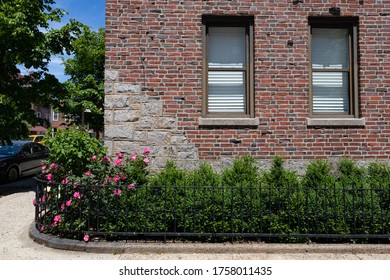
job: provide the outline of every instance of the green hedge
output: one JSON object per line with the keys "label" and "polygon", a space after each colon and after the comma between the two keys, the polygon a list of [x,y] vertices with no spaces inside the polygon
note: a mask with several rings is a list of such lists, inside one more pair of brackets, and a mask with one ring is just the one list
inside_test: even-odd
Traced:
{"label": "green hedge", "polygon": [[[284,169],[283,160],[276,156],[269,171],[260,170],[253,158],[247,156],[234,160],[232,166],[218,173],[208,164],[201,164],[198,169],[189,171],[180,169],[172,162],[168,162],[165,169],[159,173],[148,177],[148,182],[134,190],[123,188],[121,195],[113,195],[116,186],[95,188],[87,187],[78,189],[86,199],[82,199],[61,216],[64,222],[58,227],[47,229],[51,233],[78,238],[85,232],[104,232],[107,238],[120,238],[120,232],[159,232],[163,234],[167,232],[195,233],[200,235],[204,233],[260,233],[285,236],[297,234],[390,234],[390,175],[389,167],[385,164],[371,163],[367,168],[359,167],[350,159],[341,160],[337,171],[333,174],[328,162],[321,160],[317,160],[310,163],[304,176],[300,177],[295,173]],[[59,205],[69,199],[69,192],[64,188],[59,188],[53,197],[60,198]],[[280,238],[276,240],[294,242],[307,241],[307,238]],[[51,223],[55,214],[59,215],[59,211],[53,211],[53,215],[46,215],[43,224]],[[80,234],[70,233],[63,229],[72,229]],[[214,240],[226,240],[215,236]]]}

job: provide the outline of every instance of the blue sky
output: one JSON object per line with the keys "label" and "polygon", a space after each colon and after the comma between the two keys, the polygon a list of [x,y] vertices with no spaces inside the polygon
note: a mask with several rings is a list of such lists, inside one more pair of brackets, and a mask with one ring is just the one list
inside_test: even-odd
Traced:
{"label": "blue sky", "polygon": [[[53,6],[55,7],[63,9],[68,12],[68,15],[64,16],[62,22],[53,24],[53,28],[58,28],[65,24],[71,17],[89,26],[93,29],[96,30],[101,27],[104,27],[105,23],[105,0],[56,0],[56,4]],[[52,57],[52,60],[49,66],[50,73],[54,75],[62,82],[68,79],[63,73],[64,67],[61,65],[62,61],[60,57]]]}

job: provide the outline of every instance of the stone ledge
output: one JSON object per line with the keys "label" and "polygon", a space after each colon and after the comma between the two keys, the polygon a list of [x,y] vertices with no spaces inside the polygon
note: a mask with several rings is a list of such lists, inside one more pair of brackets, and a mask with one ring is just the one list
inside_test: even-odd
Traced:
{"label": "stone ledge", "polygon": [[365,126],[365,118],[307,118],[307,126],[328,127],[361,127]]}
{"label": "stone ledge", "polygon": [[198,121],[199,126],[258,126],[259,124],[259,119],[257,118],[199,118]]}

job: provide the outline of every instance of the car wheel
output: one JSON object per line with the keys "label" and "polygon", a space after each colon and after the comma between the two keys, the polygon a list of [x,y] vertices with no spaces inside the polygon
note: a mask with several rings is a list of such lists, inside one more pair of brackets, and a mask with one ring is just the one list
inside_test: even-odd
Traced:
{"label": "car wheel", "polygon": [[8,172],[7,175],[7,180],[10,181],[14,181],[18,179],[18,171],[16,167],[11,167]]}

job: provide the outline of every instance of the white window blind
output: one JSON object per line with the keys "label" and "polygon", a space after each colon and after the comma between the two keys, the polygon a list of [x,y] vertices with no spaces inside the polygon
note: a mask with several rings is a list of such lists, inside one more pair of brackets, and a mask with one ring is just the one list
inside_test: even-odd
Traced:
{"label": "white window blind", "polygon": [[312,30],[312,70],[313,110],[314,113],[329,112],[339,112],[344,113],[349,112],[349,50],[349,40],[348,29],[314,28]]}
{"label": "white window blind", "polygon": [[245,27],[209,27],[208,52],[208,111],[212,113],[215,112],[245,112],[246,82],[246,31]]}
{"label": "white window blind", "polygon": [[245,112],[245,82],[244,72],[236,71],[209,71],[208,80],[208,100],[209,112]]}
{"label": "white window blind", "polygon": [[344,72],[313,72],[313,112],[348,112],[349,108],[349,92],[348,77],[348,73]]}

